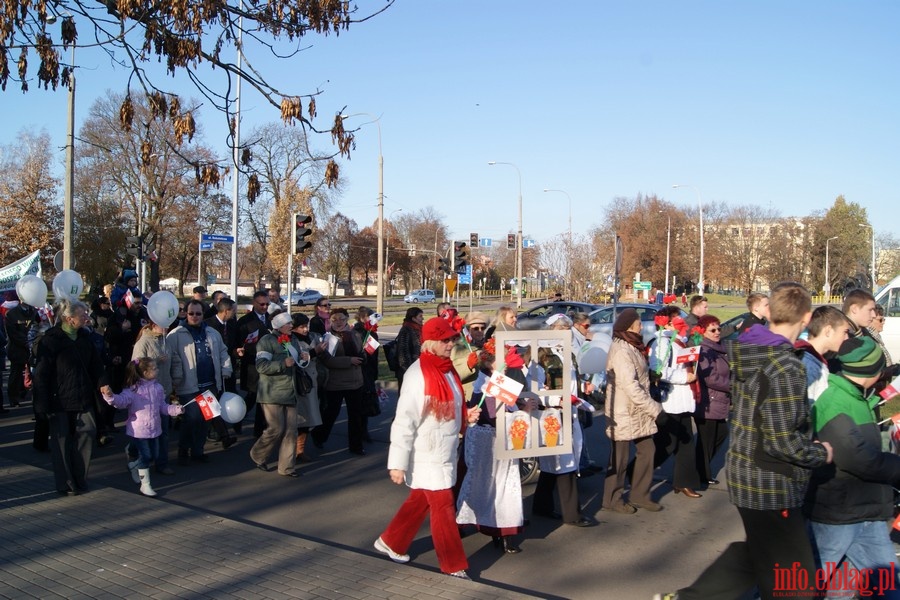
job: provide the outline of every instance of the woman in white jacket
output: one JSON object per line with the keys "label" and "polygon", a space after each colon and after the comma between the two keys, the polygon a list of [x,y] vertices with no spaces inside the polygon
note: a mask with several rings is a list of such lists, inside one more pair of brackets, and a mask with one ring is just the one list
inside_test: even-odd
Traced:
{"label": "woman in white jacket", "polygon": [[467,579],[466,569],[468,565],[455,519],[456,510],[452,490],[456,477],[458,439],[465,419],[471,424],[477,421],[480,409],[465,411],[462,386],[450,358],[458,334],[445,319],[434,317],[422,326],[422,353],[406,372],[392,427],[388,464],[390,479],[398,485],[405,483],[411,488],[409,496],[373,546],[399,564],[408,562],[407,549],[430,511],[432,537],[441,571],[452,576]]}
{"label": "woman in white jacket", "polygon": [[676,494],[680,493],[689,498],[701,498],[695,490],[700,483],[696,460],[692,417],[696,407],[694,392],[691,386],[697,379],[694,369],[695,363],[680,363],[677,358],[686,346],[684,336],[687,326],[681,318],[678,307],[670,305],[660,310],[655,317],[659,328],[656,340],[650,346],[649,366],[652,378],[658,380],[659,400],[668,418],[658,420],[659,431],[654,436],[656,451],[654,466],[658,467],[671,455],[675,456],[673,487]]}

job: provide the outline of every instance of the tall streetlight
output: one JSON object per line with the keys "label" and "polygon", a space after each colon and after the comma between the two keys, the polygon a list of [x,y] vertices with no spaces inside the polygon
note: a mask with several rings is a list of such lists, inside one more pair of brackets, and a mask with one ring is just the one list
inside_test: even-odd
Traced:
{"label": "tall streetlight", "polygon": [[826,302],[830,302],[831,291],[829,270],[830,271],[829,242],[836,239],[840,236],[835,236],[830,238],[826,239],[826,250],[825,273],[825,283],[823,287],[823,290],[826,297]]}
{"label": "tall streetlight", "polygon": [[660,210],[659,213],[667,213],[668,222],[667,231],[667,239],[666,262],[664,293],[668,296],[669,290],[670,257],[670,248],[671,226],[671,215],[666,211]]}
{"label": "tall streetlight", "polygon": [[[68,107],[67,140],[65,159],[64,216],[63,269],[73,269],[73,251],[74,207],[74,154],[75,90],[76,83],[74,74],[75,64],[75,41],[71,45],[71,63],[68,80]],[[57,16],[49,13],[45,18],[45,23],[51,25],[57,21]],[[72,16],[67,14],[62,18],[72,20]]]}
{"label": "tall streetlight", "polygon": [[500,165],[506,165],[515,168],[518,175],[519,188],[518,203],[518,225],[516,251],[516,269],[517,295],[516,304],[518,309],[521,309],[522,304],[523,270],[523,257],[522,250],[523,240],[522,181],[521,172],[515,164],[509,162],[493,161],[488,161],[489,166]]}
{"label": "tall streetlight", "polygon": [[568,246],[566,254],[566,271],[565,290],[566,298],[570,300],[569,289],[569,282],[571,275],[570,271],[572,246],[572,205],[571,196],[566,191],[559,189],[544,189],[543,192],[558,192],[566,195],[568,199],[568,206],[569,210],[568,217]]}
{"label": "tall streetlight", "polygon": [[[385,250],[385,262],[388,266],[388,270],[390,268],[389,255],[390,234],[389,234]],[[404,210],[400,208],[396,209],[389,214],[388,221],[391,222],[393,221],[393,215]],[[392,291],[392,286],[390,285],[392,280],[392,273],[387,276],[388,289]]]}
{"label": "tall streetlight", "polygon": [[699,277],[698,286],[698,295],[703,295],[704,291],[704,239],[703,216],[703,207],[701,195],[698,189],[692,185],[678,184],[674,184],[672,187],[676,189],[683,187],[693,189],[697,196],[699,209],[700,259]]}
{"label": "tall streetlight", "polygon": [[872,293],[874,294],[876,291],[877,280],[876,279],[875,251],[875,231],[873,226],[868,224],[860,223],[859,227],[870,228],[872,232],[872,245],[871,271],[872,285]]}
{"label": "tall streetlight", "polygon": [[377,237],[378,241],[377,256],[377,266],[378,278],[376,286],[376,312],[383,315],[383,310],[385,279],[384,232],[384,221],[383,214],[384,204],[383,181],[383,164],[382,143],[380,123],[380,116],[376,117],[369,113],[362,112],[349,115],[341,115],[342,119],[358,116],[366,116],[372,119],[372,122],[376,124],[378,132],[379,159],[379,182],[378,205],[378,224]]}
{"label": "tall streetlight", "polygon": [[[139,177],[139,195],[138,218],[138,228],[137,235],[141,240],[142,255],[141,259],[140,278],[140,284],[144,290],[149,289],[146,278],[146,264],[147,258],[143,254],[143,250],[146,246],[143,241],[143,228],[144,196],[144,190],[143,185],[146,178],[145,171],[145,165],[142,158]],[[148,160],[160,157],[155,152],[148,157]],[[147,182],[149,187],[149,179]]]}

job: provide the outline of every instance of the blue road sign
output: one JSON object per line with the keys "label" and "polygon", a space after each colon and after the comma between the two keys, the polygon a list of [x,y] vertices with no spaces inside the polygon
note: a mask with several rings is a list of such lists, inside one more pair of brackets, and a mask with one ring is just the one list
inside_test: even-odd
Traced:
{"label": "blue road sign", "polygon": [[492,247],[492,239],[490,238],[480,238],[479,243],[480,241],[480,247]]}
{"label": "blue road sign", "polygon": [[213,246],[213,242],[201,242],[200,246],[200,250],[212,250]]}
{"label": "blue road sign", "polygon": [[535,246],[535,241],[530,239],[523,239],[523,248],[531,248]]}
{"label": "blue road sign", "polygon": [[201,242],[216,242],[227,243],[231,244],[234,243],[234,236],[229,235],[211,234],[201,234]]}
{"label": "blue road sign", "polygon": [[465,273],[458,273],[458,284],[472,284],[472,265],[468,264],[465,268]]}

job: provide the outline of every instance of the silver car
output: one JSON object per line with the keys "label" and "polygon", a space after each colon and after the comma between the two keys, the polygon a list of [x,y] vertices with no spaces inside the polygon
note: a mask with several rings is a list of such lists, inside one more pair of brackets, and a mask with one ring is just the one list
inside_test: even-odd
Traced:
{"label": "silver car", "polygon": [[310,289],[306,290],[298,290],[291,293],[290,298],[290,303],[297,306],[314,305],[324,297],[320,292]]}

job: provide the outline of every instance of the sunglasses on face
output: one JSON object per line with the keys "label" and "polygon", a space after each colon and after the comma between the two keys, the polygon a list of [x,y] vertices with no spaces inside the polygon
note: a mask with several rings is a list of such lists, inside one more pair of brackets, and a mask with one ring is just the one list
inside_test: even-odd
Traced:
{"label": "sunglasses on face", "polygon": [[201,312],[188,312],[187,315],[190,316],[201,316],[204,314]]}
{"label": "sunglasses on face", "polygon": [[485,329],[485,327],[481,326],[471,326],[469,329],[473,331],[484,331]]}
{"label": "sunglasses on face", "polygon": [[720,332],[720,328],[707,328],[706,332],[715,333]]}

